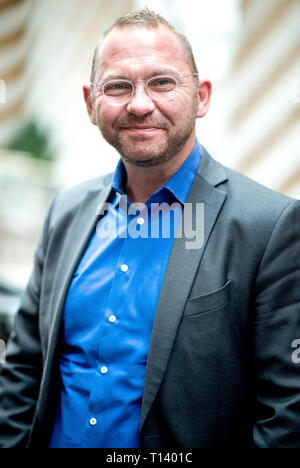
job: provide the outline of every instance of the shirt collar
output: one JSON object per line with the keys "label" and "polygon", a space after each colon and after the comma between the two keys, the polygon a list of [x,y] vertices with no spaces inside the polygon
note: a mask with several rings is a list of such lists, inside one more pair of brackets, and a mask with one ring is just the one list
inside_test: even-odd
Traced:
{"label": "shirt collar", "polygon": [[112,181],[112,189],[117,193],[122,194],[120,195],[125,195],[124,191],[124,187],[126,179],[127,179],[126,170],[124,164],[123,165],[122,159],[120,159],[114,173]]}
{"label": "shirt collar", "polygon": [[[161,187],[157,191],[153,193],[149,199],[149,201],[164,201],[163,194],[166,190],[172,193],[175,198],[181,203],[184,204],[186,200],[199,165],[202,154],[201,146],[196,138],[196,142],[190,155],[176,173]],[[113,176],[112,183],[112,189],[118,194],[125,195],[124,188],[127,176],[125,167],[121,159],[120,159]]]}
{"label": "shirt collar", "polygon": [[201,150],[201,146],[196,138],[196,142],[192,151],[190,155],[179,169],[165,184],[160,190],[164,187],[168,189],[176,198],[180,202],[184,204],[186,200],[196,173],[202,155]]}

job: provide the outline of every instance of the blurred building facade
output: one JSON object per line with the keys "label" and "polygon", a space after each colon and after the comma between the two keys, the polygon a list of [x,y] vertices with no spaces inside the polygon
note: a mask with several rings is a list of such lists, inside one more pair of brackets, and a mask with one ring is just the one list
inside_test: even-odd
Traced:
{"label": "blurred building facade", "polygon": [[228,75],[224,78],[220,93],[221,101],[223,105],[222,131],[223,137],[220,141],[225,150],[227,164],[263,184],[296,198],[300,198],[300,37],[299,33],[300,23],[300,0],[242,0],[240,4],[242,16],[238,41]]}
{"label": "blurred building facade", "polygon": [[[90,124],[82,96],[82,84],[89,81],[93,52],[100,35],[120,14],[145,6],[156,9],[187,34],[193,46],[201,77],[212,78],[214,91],[211,109],[207,117],[197,123],[199,139],[216,158],[225,164],[246,174],[269,187],[300,198],[299,118],[300,108],[300,53],[299,30],[300,0],[211,0],[209,18],[207,8],[208,2],[201,0],[172,1],[172,5],[168,0],[50,0],[0,0],[0,78],[6,86],[6,103],[0,103],[0,195],[0,278],[22,285],[26,282],[31,266],[34,247],[49,200],[55,190],[113,170],[119,158],[115,151],[103,140],[97,128]],[[5,149],[22,126],[33,121],[47,133],[54,162],[38,161],[26,155]],[[234,6],[237,10],[234,24],[228,20]],[[229,55],[221,47],[227,41]],[[230,26],[227,30],[220,30],[227,21]]]}
{"label": "blurred building facade", "polygon": [[24,100],[26,93],[26,84],[24,78],[25,65],[28,49],[26,42],[26,27],[30,14],[29,3],[18,0],[0,0],[0,77],[5,84],[5,97],[0,104],[0,143],[2,144],[9,140],[15,131],[17,125],[23,110]]}
{"label": "blurred building facade", "polygon": [[[89,81],[92,56],[100,35],[118,15],[133,10],[133,1],[109,0],[64,0],[0,0],[0,77],[6,88],[5,100],[0,106],[0,279],[24,287],[30,273],[35,245],[48,204],[53,194],[57,189],[79,182],[95,175],[111,171],[119,158],[101,137],[97,129],[91,126],[82,97],[82,84]],[[54,156],[53,162],[35,160],[30,154],[20,153],[7,149],[20,130],[32,122],[48,135],[51,152]]]}

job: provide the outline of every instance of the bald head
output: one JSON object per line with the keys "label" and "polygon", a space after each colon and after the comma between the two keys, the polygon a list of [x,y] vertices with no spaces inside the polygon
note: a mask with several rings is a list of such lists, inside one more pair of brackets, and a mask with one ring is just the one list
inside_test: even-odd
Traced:
{"label": "bald head", "polygon": [[163,26],[172,32],[181,44],[183,52],[189,62],[192,73],[198,74],[198,72],[191,46],[186,37],[166,20],[155,12],[145,8],[145,9],[133,12],[122,16],[116,19],[116,20],[110,28],[106,30],[104,34],[101,38],[95,50],[93,60],[91,76],[91,81],[93,84],[99,64],[99,57],[101,54],[102,48],[106,38],[114,28],[124,28],[132,26],[143,28],[149,28],[158,29]]}

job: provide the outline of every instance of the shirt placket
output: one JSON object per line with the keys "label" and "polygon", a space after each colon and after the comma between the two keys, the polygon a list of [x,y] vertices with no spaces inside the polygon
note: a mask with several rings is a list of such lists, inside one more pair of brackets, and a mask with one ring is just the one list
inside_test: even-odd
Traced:
{"label": "shirt placket", "polygon": [[124,290],[124,283],[126,283],[126,275],[130,274],[130,259],[128,258],[127,237],[124,238],[124,231],[127,230],[127,224],[132,218],[117,208],[118,216],[118,232],[120,239],[120,250],[116,266],[116,270],[111,285],[105,314],[99,331],[98,346],[98,364],[95,373],[88,403],[88,411],[85,435],[85,444],[89,445],[94,438],[99,445],[107,445],[108,439],[111,435],[107,432],[107,428],[111,422],[112,408],[114,403],[112,398],[113,394],[114,377],[118,371],[117,350],[118,352],[118,330],[119,324],[122,319],[121,309],[116,310],[117,295]]}

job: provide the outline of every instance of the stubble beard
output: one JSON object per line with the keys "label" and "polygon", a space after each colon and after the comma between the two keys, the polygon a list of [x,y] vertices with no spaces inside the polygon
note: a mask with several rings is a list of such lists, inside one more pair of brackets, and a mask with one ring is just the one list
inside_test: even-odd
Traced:
{"label": "stubble beard", "polygon": [[[189,113],[182,117],[182,121],[180,125],[175,128],[170,127],[166,122],[151,120],[151,123],[146,119],[133,122],[119,122],[113,127],[108,127],[101,119],[97,118],[98,127],[102,135],[107,142],[116,149],[124,161],[135,166],[142,167],[154,167],[170,161],[180,152],[191,135],[195,128],[195,123],[197,108],[197,104],[195,100]],[[136,137],[132,138],[128,136],[124,136],[123,131],[119,129],[126,124],[134,125],[134,123],[139,125],[143,124],[147,124],[163,128],[163,135],[154,139],[149,140],[148,137]],[[143,150],[138,150],[138,145],[143,143],[144,140]]]}

